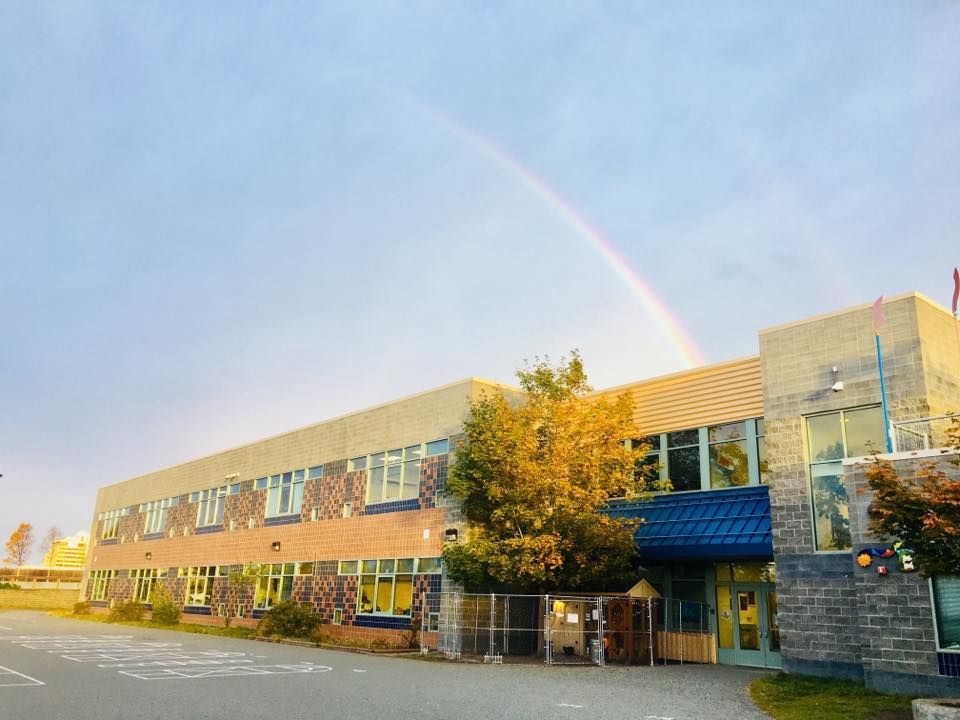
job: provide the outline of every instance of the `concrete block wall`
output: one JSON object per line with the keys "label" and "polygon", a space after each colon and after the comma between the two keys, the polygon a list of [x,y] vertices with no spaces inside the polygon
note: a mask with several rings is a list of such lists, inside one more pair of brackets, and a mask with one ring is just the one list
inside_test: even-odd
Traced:
{"label": "concrete block wall", "polygon": [[[881,399],[871,305],[864,306],[762,331],[759,335],[770,477],[771,506],[784,669],[833,677],[863,678],[867,662],[870,672],[903,673],[900,665],[884,665],[870,646],[864,650],[860,577],[855,570],[852,552],[819,552],[815,550],[805,434],[805,416],[880,403]],[[928,417],[957,399],[957,359],[943,337],[947,330],[953,334],[949,313],[916,293],[891,298],[883,305],[887,320],[880,333],[891,420]],[[846,486],[852,515],[862,514],[865,501],[848,482]],[[923,673],[936,673],[936,662],[923,659]],[[844,390],[834,393],[830,387],[838,380],[844,383]],[[904,613],[916,613],[909,601],[903,600]],[[912,589],[906,597],[916,597]],[[890,634],[882,642],[892,642]],[[918,624],[930,619],[919,617]]]}
{"label": "concrete block wall", "polygon": [[[858,622],[864,678],[867,686],[889,692],[905,692],[944,696],[960,695],[960,678],[940,676],[929,581],[922,575],[922,557],[915,558],[918,572],[900,573],[896,557],[875,560],[871,566],[862,569],[855,561],[856,553],[865,548],[890,546],[891,539],[877,536],[870,531],[868,508],[872,498],[866,475],[869,462],[855,461],[844,464],[845,483],[856,500],[851,513],[851,532],[853,543],[852,569],[856,584],[856,618]],[[950,463],[951,456],[933,452],[925,457],[921,454],[890,456],[901,478],[916,479],[921,463],[931,462],[951,476],[960,476],[960,470]],[[888,575],[879,575],[876,568],[881,565],[887,567]]]}

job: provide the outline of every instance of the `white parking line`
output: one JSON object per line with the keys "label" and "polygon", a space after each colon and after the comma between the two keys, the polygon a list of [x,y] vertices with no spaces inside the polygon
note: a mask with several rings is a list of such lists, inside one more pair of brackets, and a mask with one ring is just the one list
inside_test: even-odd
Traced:
{"label": "white parking line", "polygon": [[6,667],[0,665],[0,687],[31,686],[41,686],[46,683]]}

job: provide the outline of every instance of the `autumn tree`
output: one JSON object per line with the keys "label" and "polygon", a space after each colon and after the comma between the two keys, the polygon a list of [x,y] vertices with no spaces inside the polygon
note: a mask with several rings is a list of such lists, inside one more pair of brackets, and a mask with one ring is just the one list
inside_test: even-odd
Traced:
{"label": "autumn tree", "polygon": [[[265,568],[259,564],[249,563],[251,564],[233,566],[227,576],[227,586],[230,593],[236,596],[239,605],[246,600],[250,592],[257,584],[260,578],[264,575]],[[232,619],[232,608],[225,608],[224,623],[225,627],[230,627]]]}
{"label": "autumn tree", "polygon": [[[875,454],[871,465],[866,472],[868,483],[873,495],[869,510],[871,531],[876,535],[900,540],[914,551],[918,569],[927,577],[943,575],[960,575],[960,418],[953,417],[947,431],[948,440],[955,453],[951,458],[939,461],[921,461],[915,477],[901,477],[893,463]],[[958,471],[948,474],[945,464],[951,464]]]}
{"label": "autumn tree", "polygon": [[631,447],[623,441],[636,436],[632,398],[625,394],[612,398],[584,398],[590,390],[580,356],[575,352],[555,367],[540,358],[516,373],[525,396],[519,403],[499,393],[484,395],[472,405],[470,418],[464,424],[466,441],[458,450],[448,483],[448,493],[458,500],[470,527],[465,541],[445,547],[443,558],[451,577],[470,588],[505,587],[515,590],[582,590],[618,587],[632,576],[632,562],[636,554],[633,522],[604,514],[603,509],[611,497],[639,498],[646,492],[644,458],[648,447]]}
{"label": "autumn tree", "polygon": [[31,524],[27,523],[21,523],[11,535],[6,543],[7,556],[4,562],[13,562],[18,568],[24,564],[30,553],[33,542],[33,528]]}

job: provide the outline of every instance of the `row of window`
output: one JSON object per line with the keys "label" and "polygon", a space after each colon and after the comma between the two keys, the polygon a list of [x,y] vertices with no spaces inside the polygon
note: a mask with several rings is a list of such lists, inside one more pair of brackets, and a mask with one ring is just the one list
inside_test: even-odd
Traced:
{"label": "row of window", "polygon": [[347,471],[368,470],[368,477],[366,499],[367,504],[417,498],[419,494],[420,468],[423,458],[447,454],[449,450],[449,440],[445,438],[425,443],[371,454],[349,459]]}
{"label": "row of window", "polygon": [[[419,494],[420,465],[423,458],[446,454],[449,450],[449,440],[445,438],[429,442],[351,459],[347,462],[349,471],[369,469],[366,503],[371,504],[403,499],[416,499]],[[294,470],[256,479],[253,486],[257,490],[268,490],[264,517],[271,518],[295,515],[301,513],[305,479],[323,478],[323,465]],[[215,488],[192,492],[189,502],[197,504],[196,527],[210,527],[222,524],[226,497],[241,492],[241,483],[235,483]],[[178,505],[178,497],[172,497],[140,504],[138,511],[145,514],[144,534],[164,532],[168,508]],[[101,539],[113,539],[117,537],[119,519],[130,514],[129,507],[99,513],[98,520],[102,520]],[[349,508],[344,508],[344,517],[350,517]]]}
{"label": "row of window", "polygon": [[[439,574],[442,570],[440,557],[426,558],[401,558],[362,560],[343,560],[338,562],[338,575],[359,576],[357,612],[403,616],[411,615],[413,574]],[[256,580],[254,591],[254,609],[266,609],[292,597],[294,576],[313,575],[315,566],[312,562],[264,564]],[[210,566],[178,568],[177,576],[186,579],[184,606],[211,607],[214,578],[227,576],[233,571],[240,571],[242,566]],[[168,569],[136,569],[129,571],[128,577],[134,580],[132,599],[145,603],[149,603],[156,584],[168,577]],[[118,576],[117,570],[98,570],[90,573],[91,600],[103,600],[107,598],[110,581]]]}
{"label": "row of window", "polygon": [[659,434],[633,441],[636,445],[643,442],[651,447],[644,460],[647,479],[651,481],[670,481],[673,491],[697,491],[767,483],[767,469],[764,419],[758,418],[738,422]]}

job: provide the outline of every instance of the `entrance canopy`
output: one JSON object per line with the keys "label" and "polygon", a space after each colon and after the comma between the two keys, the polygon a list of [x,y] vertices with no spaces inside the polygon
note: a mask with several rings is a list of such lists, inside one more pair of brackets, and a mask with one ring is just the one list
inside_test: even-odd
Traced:
{"label": "entrance canopy", "polygon": [[663,494],[645,502],[612,502],[608,509],[611,516],[643,519],[635,535],[643,559],[694,559],[773,558],[769,493],[766,485],[712,491]]}

